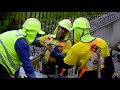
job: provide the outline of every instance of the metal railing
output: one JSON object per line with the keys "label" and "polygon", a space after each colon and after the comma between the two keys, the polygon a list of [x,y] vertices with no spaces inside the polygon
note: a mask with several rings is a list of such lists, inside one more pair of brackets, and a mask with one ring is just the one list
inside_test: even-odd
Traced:
{"label": "metal railing", "polygon": [[105,14],[95,19],[90,21],[91,31],[91,32],[106,25],[111,23],[119,19],[120,19],[120,12],[111,12],[106,14]]}

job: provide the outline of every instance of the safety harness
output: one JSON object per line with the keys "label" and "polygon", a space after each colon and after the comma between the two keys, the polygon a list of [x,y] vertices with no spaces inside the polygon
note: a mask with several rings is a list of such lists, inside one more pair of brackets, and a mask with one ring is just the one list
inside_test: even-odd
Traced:
{"label": "safety harness", "polygon": [[88,43],[88,44],[91,48],[91,52],[90,50],[91,54],[87,63],[85,67],[83,67],[83,68],[80,72],[78,76],[80,79],[85,72],[86,71],[89,69],[96,68],[97,68],[98,73],[97,71],[98,74],[98,78],[101,78],[100,67],[102,63],[103,65],[104,60],[103,60],[101,55],[100,54],[100,50],[98,50],[97,41],[97,39],[96,39],[92,42]]}

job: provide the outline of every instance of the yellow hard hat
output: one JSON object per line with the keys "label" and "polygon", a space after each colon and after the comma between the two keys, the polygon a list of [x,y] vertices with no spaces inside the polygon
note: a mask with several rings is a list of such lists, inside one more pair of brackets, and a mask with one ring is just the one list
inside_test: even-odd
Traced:
{"label": "yellow hard hat", "polygon": [[64,19],[58,23],[58,25],[70,31],[71,29],[72,31],[72,24],[70,20],[68,19]]}
{"label": "yellow hard hat", "polygon": [[77,27],[82,28],[86,29],[84,28],[90,28],[90,24],[88,20],[86,18],[82,17],[78,18],[73,22],[73,28]]}
{"label": "yellow hard hat", "polygon": [[45,32],[41,30],[41,25],[40,21],[34,18],[30,18],[26,20],[22,26],[24,28],[28,30],[34,30],[39,34],[45,34]]}

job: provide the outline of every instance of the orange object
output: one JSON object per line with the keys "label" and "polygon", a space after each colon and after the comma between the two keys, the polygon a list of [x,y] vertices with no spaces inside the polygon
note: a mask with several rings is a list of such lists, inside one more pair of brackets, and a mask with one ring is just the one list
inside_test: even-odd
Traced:
{"label": "orange object", "polygon": [[65,44],[65,42],[61,42],[58,47],[59,52],[62,52],[64,44]]}
{"label": "orange object", "polygon": [[[87,43],[91,46],[91,52],[92,54],[97,51],[97,45],[96,47],[97,41],[96,39],[92,42]],[[80,78],[81,78],[83,74],[84,74],[88,67],[86,65],[81,71],[78,76]],[[91,59],[92,59],[92,56],[88,57]]]}
{"label": "orange object", "polygon": [[63,76],[63,75],[66,70],[65,68],[62,68],[60,75]]}
{"label": "orange object", "polygon": [[42,63],[40,66],[40,73],[42,70]]}
{"label": "orange object", "polygon": [[83,74],[84,74],[88,67],[86,65],[81,71],[78,76],[80,78],[81,78]]}

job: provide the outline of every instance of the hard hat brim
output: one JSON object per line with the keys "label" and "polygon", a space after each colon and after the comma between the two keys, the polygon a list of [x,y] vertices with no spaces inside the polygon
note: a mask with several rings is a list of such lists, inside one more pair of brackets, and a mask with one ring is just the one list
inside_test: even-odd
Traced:
{"label": "hard hat brim", "polygon": [[72,28],[71,28],[67,30],[69,30],[70,31],[74,29]]}
{"label": "hard hat brim", "polygon": [[37,33],[40,34],[45,34],[45,32],[41,30]]}
{"label": "hard hat brim", "polygon": [[73,27],[69,30],[72,31],[74,28]]}

